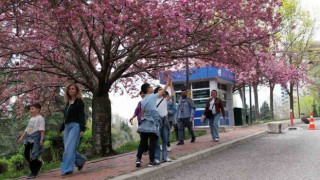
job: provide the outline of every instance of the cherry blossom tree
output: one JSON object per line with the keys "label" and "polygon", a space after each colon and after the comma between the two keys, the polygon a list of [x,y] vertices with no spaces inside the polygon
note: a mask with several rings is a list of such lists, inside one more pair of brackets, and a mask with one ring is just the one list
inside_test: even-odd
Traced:
{"label": "cherry blossom tree", "polygon": [[103,156],[113,152],[111,138],[111,113],[110,92],[119,92],[126,91],[130,93],[138,89],[137,85],[141,80],[146,81],[151,77],[157,77],[159,71],[164,71],[176,66],[176,70],[184,68],[184,58],[189,57],[191,67],[210,65],[232,67],[242,64],[251,64],[253,52],[257,53],[264,47],[268,47],[270,42],[279,23],[279,15],[275,11],[281,3],[277,0],[253,0],[249,1],[241,0],[180,0],[174,1],[160,0],[32,0],[2,0],[0,4],[0,20],[3,24],[0,28],[1,41],[0,54],[0,64],[4,77],[1,81],[0,101],[4,103],[14,96],[19,97],[20,104],[40,100],[46,103],[48,109],[56,110],[50,103],[60,92],[60,88],[64,86],[69,80],[80,84],[92,94],[93,122],[93,145],[95,153]]}

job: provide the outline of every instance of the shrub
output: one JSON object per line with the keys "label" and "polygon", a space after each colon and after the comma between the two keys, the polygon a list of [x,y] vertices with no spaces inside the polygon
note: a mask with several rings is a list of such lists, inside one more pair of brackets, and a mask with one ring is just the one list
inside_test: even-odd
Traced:
{"label": "shrub", "polygon": [[85,154],[88,155],[92,154],[92,130],[87,130],[87,132],[86,130],[80,140],[79,148],[78,149],[81,154]]}
{"label": "shrub", "polygon": [[64,148],[63,145],[63,139],[62,135],[54,131],[48,131],[46,134],[46,139],[44,144],[45,146],[45,152],[43,156],[42,156],[44,160],[48,162],[55,161],[61,161],[63,153]]}
{"label": "shrub", "polygon": [[9,160],[11,164],[12,164],[16,171],[17,169],[18,171],[23,169],[25,167],[25,163],[23,155],[19,154],[18,154],[11,156],[11,158]]}
{"label": "shrub", "polygon": [[8,160],[4,159],[0,159],[0,174],[5,173],[7,170],[8,172],[8,170],[10,163]]}

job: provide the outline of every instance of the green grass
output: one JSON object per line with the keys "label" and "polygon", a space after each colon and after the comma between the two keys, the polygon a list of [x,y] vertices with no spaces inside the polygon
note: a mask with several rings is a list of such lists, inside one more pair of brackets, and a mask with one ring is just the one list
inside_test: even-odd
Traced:
{"label": "green grass", "polygon": [[121,154],[126,153],[137,150],[137,149],[139,145],[139,141],[131,141],[133,142],[129,142],[122,146],[114,150],[118,153]]}
{"label": "green grass", "polygon": [[[10,168],[10,170],[2,174],[0,174],[0,180],[5,179],[10,179],[19,177],[28,175],[30,172],[30,170],[28,166],[27,166],[23,169],[18,171],[12,168]],[[61,166],[61,162],[52,162],[50,163],[45,163],[41,171],[41,172],[45,172],[54,169],[59,168]]]}
{"label": "green grass", "polygon": [[288,119],[271,119],[269,120],[264,120],[256,121],[252,121],[252,124],[263,124],[271,122],[279,121],[283,121]]}

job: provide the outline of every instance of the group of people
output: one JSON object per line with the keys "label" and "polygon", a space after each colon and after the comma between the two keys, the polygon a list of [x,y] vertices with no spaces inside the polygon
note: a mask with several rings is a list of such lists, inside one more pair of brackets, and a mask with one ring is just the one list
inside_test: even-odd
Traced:
{"label": "group of people", "polygon": [[[171,80],[168,76],[165,76],[166,80],[166,84],[163,88],[159,86],[154,89],[149,83],[144,83],[141,87],[140,95],[142,99],[138,104],[133,115],[130,119],[130,123],[133,124],[133,120],[136,116],[138,120],[138,127],[137,131],[140,135],[140,143],[138,149],[136,163],[136,167],[141,167],[142,154],[149,154],[149,162],[148,166],[153,166],[161,164],[160,158],[164,162],[171,162],[171,160],[168,156],[168,153],[171,149],[170,141],[171,129],[175,125],[176,135],[178,141],[177,145],[184,145],[184,130],[186,126],[191,136],[191,143],[193,143],[197,140],[192,127],[195,111],[195,105],[192,98],[188,97],[186,89],[181,90],[181,98],[176,106],[176,102],[172,101],[175,92]],[[219,142],[219,137],[218,126],[221,114],[225,117],[224,107],[221,99],[217,98],[217,90],[211,90],[211,97],[207,102],[205,109],[205,111],[212,111],[212,117],[208,118],[212,139],[212,141]],[[171,93],[170,96],[167,90],[170,86]],[[160,148],[160,137],[162,142],[162,148]]]}
{"label": "group of people", "polygon": [[[64,119],[60,129],[59,128],[59,133],[63,132],[64,151],[62,159],[62,166],[61,168],[62,176],[67,176],[73,174],[74,166],[76,166],[79,171],[82,170],[87,158],[77,152],[77,148],[79,144],[80,138],[83,134],[86,128],[85,125],[85,120],[84,103],[82,99],[82,92],[80,88],[77,84],[70,84],[66,86],[64,100],[65,104],[64,111]],[[24,154],[25,159],[28,161],[31,173],[27,177],[27,179],[32,179],[37,177],[42,168],[44,164],[43,160],[39,160],[39,156],[44,152],[45,130],[45,120],[40,113],[41,109],[41,105],[39,103],[35,103],[29,106],[29,113],[31,117],[25,130],[17,142],[23,142],[25,147]]]}
{"label": "group of people", "polygon": [[[168,156],[168,152],[171,148],[170,141],[171,130],[172,126],[177,127],[176,135],[178,140],[177,145],[184,145],[184,129],[186,126],[191,136],[191,143],[194,143],[196,139],[192,126],[192,121],[194,120],[195,106],[193,100],[187,96],[187,89],[181,90],[181,98],[178,102],[178,107],[172,99],[174,95],[174,89],[170,78],[166,76],[166,86],[153,89],[149,83],[142,84],[140,95],[142,99],[137,106],[134,114],[130,120],[132,125],[133,118],[137,117],[139,125],[137,131],[140,135],[140,142],[137,154],[136,166],[141,167],[142,154],[149,154],[149,166],[160,165],[160,158],[164,162],[172,162]],[[58,133],[64,132],[63,136],[64,150],[61,169],[63,177],[72,174],[75,165],[80,172],[88,159],[76,151],[81,137],[86,129],[85,124],[85,120],[84,103],[82,99],[82,93],[80,87],[76,84],[70,84],[66,86],[64,100],[65,104],[64,113],[64,119]],[[36,178],[39,174],[44,163],[39,157],[44,151],[45,131],[45,119],[40,115],[41,107],[39,103],[31,104],[29,112],[31,117],[25,130],[18,140],[20,142],[24,142],[25,147],[24,156],[28,162],[31,173],[27,177],[27,179]],[[213,141],[219,141],[218,124],[221,114],[225,117],[225,113],[222,101],[217,96],[217,90],[211,90],[211,97],[207,102],[205,110],[211,110],[213,115],[209,120],[210,129]],[[160,137],[162,142],[162,148],[160,148]],[[170,86],[170,95],[167,90]]]}

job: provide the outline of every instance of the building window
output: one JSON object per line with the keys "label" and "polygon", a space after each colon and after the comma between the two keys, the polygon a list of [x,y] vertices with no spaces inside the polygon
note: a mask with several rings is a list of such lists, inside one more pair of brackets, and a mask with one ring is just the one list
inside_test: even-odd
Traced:
{"label": "building window", "polygon": [[175,84],[174,87],[175,91],[180,91],[186,88],[185,84]]}
{"label": "building window", "polygon": [[202,81],[200,82],[193,82],[192,85],[192,89],[198,89],[209,88],[210,87],[209,82],[210,81]]}
{"label": "building window", "polygon": [[220,90],[227,91],[227,85],[226,84],[218,83],[218,89]]}
{"label": "building window", "polygon": [[199,108],[205,108],[208,101],[208,99],[204,99],[200,100],[194,100],[195,107],[198,109]]}
{"label": "building window", "polygon": [[209,89],[205,89],[203,90],[193,90],[192,93],[192,98],[195,99],[206,98],[210,97],[210,91]]}
{"label": "building window", "polygon": [[197,82],[193,82],[192,85],[192,98],[194,101],[196,108],[205,108],[207,102],[211,95],[210,94],[210,85],[209,81],[201,81]]}

